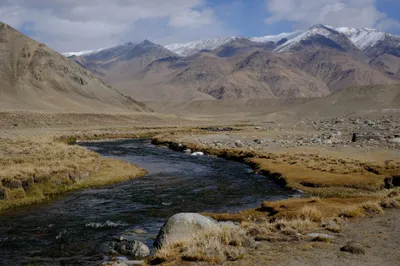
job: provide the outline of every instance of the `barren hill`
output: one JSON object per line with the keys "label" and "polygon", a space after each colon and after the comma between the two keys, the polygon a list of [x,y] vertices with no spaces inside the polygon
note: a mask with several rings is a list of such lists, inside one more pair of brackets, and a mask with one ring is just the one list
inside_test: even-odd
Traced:
{"label": "barren hill", "polygon": [[17,109],[80,112],[107,111],[111,112],[118,111],[142,111],[148,109],[144,104],[124,95],[114,88],[106,84],[87,70],[44,45],[33,40],[5,24],[1,23],[0,28],[0,109],[4,110]]}

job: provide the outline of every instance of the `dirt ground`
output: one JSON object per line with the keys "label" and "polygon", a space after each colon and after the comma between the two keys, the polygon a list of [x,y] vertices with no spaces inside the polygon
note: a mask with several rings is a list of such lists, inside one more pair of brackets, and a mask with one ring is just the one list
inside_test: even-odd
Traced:
{"label": "dirt ground", "polygon": [[[299,242],[281,243],[277,242],[267,243],[260,243],[259,246],[244,258],[236,262],[228,262],[223,265],[235,266],[256,265],[293,266],[324,265],[373,266],[382,265],[393,266],[400,265],[400,210],[387,210],[385,214],[372,217],[367,217],[351,221],[345,224],[343,232],[338,234],[332,234],[336,237],[333,243],[301,241]],[[340,251],[341,247],[352,241],[359,242],[364,248],[366,254],[356,254]],[[329,232],[323,232],[330,234]]]}

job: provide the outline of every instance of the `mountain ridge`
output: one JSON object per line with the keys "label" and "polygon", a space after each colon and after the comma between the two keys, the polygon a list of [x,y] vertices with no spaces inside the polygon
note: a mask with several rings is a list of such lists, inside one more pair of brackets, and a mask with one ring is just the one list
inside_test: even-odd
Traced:
{"label": "mountain ridge", "polygon": [[[288,50],[283,49],[283,45],[289,41],[299,37],[299,35],[306,35],[318,27],[324,27],[345,35],[354,46],[361,51],[376,46],[381,41],[387,38],[391,39],[397,42],[397,47],[400,47],[400,36],[395,35],[387,32],[380,31],[376,29],[343,27],[333,27],[333,26],[317,24],[306,30],[302,30],[298,31],[281,33],[274,35],[270,35],[258,37],[232,36],[225,37],[211,38],[181,43],[175,43],[164,45],[164,47],[181,56],[190,56],[203,50],[213,50],[233,40],[240,38],[244,38],[254,42],[265,43],[271,42],[280,44],[275,49],[276,52],[283,52]],[[77,52],[62,53],[67,57],[74,55],[78,56],[92,54],[109,48],[100,49]],[[118,45],[110,47],[111,48],[118,46]],[[286,42],[282,41],[286,39]],[[282,44],[278,42],[283,42]]]}
{"label": "mountain ridge", "polygon": [[[397,47],[397,36],[387,34],[377,41],[377,30],[357,30],[350,28],[336,28],[323,25],[315,25],[308,30],[282,34],[255,39],[231,36],[227,38],[176,45],[169,49],[175,49],[178,53],[173,52],[165,47],[146,40],[140,43],[129,43],[86,55],[72,58],[77,62],[120,89],[126,94],[144,101],[153,101],[162,100],[173,101],[202,99],[277,98],[322,97],[348,86],[390,84],[400,82],[400,70],[397,66],[400,61],[400,51]],[[367,45],[361,46],[361,41]],[[362,51],[358,47],[365,47]]]}

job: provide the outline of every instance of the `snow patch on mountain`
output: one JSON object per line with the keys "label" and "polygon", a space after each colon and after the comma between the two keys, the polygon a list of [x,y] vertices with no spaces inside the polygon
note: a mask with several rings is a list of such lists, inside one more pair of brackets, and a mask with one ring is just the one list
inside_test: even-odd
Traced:
{"label": "snow patch on mountain", "polygon": [[282,33],[275,35],[270,35],[259,37],[253,37],[248,39],[252,41],[255,42],[260,42],[264,43],[269,42],[278,42],[283,39],[291,39],[303,33],[305,31],[296,31],[294,32],[286,33]]}
{"label": "snow patch on mountain", "polygon": [[319,35],[321,35],[329,39],[331,39],[334,34],[330,29],[322,25],[317,25],[315,26],[310,28],[310,29],[299,34],[293,38],[289,39],[288,41],[277,47],[274,51],[277,52],[285,52],[289,50],[302,41],[314,36]]}
{"label": "snow patch on mountain", "polygon": [[102,51],[106,49],[109,49],[107,48],[103,48],[101,49],[91,50],[76,52],[68,52],[62,53],[63,55],[67,57],[76,56],[80,56],[87,55],[95,53]]}
{"label": "snow patch on mountain", "polygon": [[383,41],[388,34],[389,33],[382,32],[378,30],[374,29],[363,28],[359,29],[355,28],[341,27],[336,28],[328,26],[326,26],[333,29],[346,35],[357,48],[361,50],[365,50],[366,48],[375,46],[379,41]]}
{"label": "snow patch on mountain", "polygon": [[201,51],[202,50],[212,50],[217,48],[239,37],[235,37],[231,36],[232,37],[217,38],[202,40],[185,43],[178,43],[167,45],[164,47],[175,53],[182,56],[189,56]]}

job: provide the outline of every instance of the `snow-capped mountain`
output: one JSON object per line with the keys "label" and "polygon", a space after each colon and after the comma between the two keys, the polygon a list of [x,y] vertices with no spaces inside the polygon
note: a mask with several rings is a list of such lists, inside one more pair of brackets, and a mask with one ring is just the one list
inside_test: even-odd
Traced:
{"label": "snow-capped mountain", "polygon": [[107,49],[109,48],[103,48],[101,49],[91,50],[76,52],[70,52],[62,53],[63,55],[67,57],[76,56],[80,56],[87,55],[99,52],[103,50]]}
{"label": "snow-capped mountain", "polygon": [[213,50],[239,37],[235,37],[231,36],[232,37],[215,38],[203,40],[189,42],[187,43],[177,43],[164,46],[171,51],[174,52],[179,55],[184,56],[190,56],[203,50]]}
{"label": "snow-capped mountain", "polygon": [[344,34],[338,31],[334,28],[323,25],[316,25],[305,31],[288,40],[275,48],[274,52],[284,52],[289,51],[297,46],[302,44],[302,40],[303,41],[309,40],[308,41],[317,39],[323,37],[323,39],[319,39],[325,46],[329,46],[337,48],[341,48],[354,49],[352,41]]}
{"label": "snow-capped mountain", "polygon": [[[274,49],[272,50],[278,53],[283,52],[287,52],[295,48],[304,41],[309,41],[313,39],[319,38],[319,41],[331,42],[332,45],[337,44],[344,49],[359,50],[372,57],[377,55],[386,54],[389,50],[391,54],[400,55],[400,37],[392,34],[373,29],[363,28],[335,27],[324,25],[316,25],[306,30],[298,31],[258,37],[237,37],[233,36],[201,40],[184,43],[176,43],[163,46],[178,55],[185,57],[193,55],[203,50],[214,50],[232,41],[243,38],[256,43],[270,43]],[[110,48],[101,49],[77,52],[63,53],[68,57],[73,55],[80,56],[86,56],[99,53]],[[111,48],[118,47],[118,45]]]}
{"label": "snow-capped mountain", "polygon": [[344,27],[340,27],[336,28],[328,26],[329,27],[333,29],[346,35],[358,49],[363,50],[368,47],[374,46],[375,45],[380,41],[384,39],[387,34],[387,33],[379,31],[375,29],[371,29],[365,28],[360,29]]}

